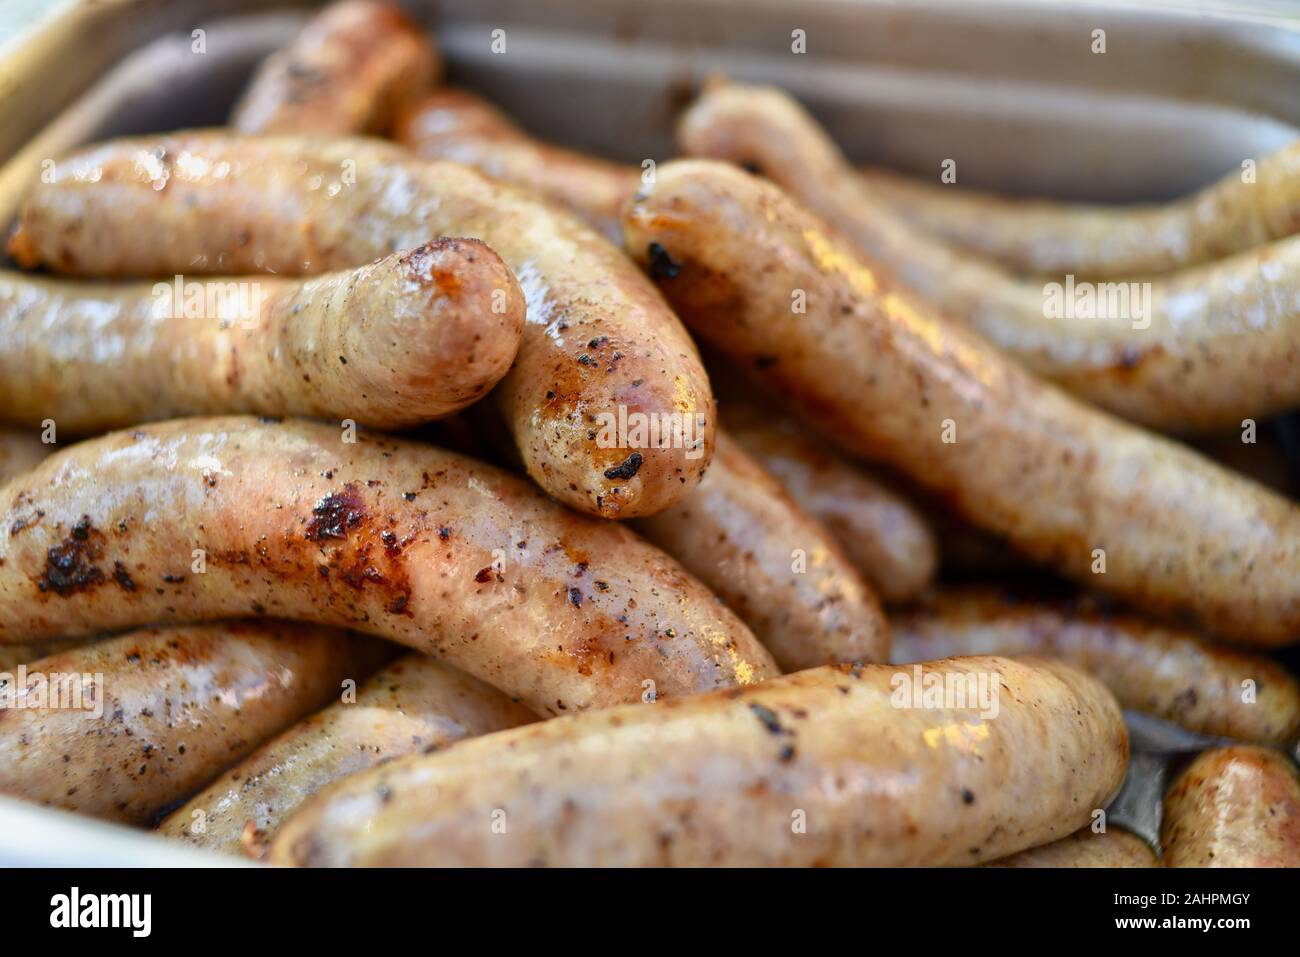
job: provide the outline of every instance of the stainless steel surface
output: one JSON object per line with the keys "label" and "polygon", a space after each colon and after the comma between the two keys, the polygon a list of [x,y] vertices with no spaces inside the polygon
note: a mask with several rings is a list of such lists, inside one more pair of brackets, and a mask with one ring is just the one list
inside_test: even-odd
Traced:
{"label": "stainless steel surface", "polygon": [[[1072,198],[1153,199],[1183,193],[1300,135],[1300,21],[1279,15],[1285,4],[1201,4],[1204,15],[1166,4],[929,0],[903,5],[877,0],[814,0],[797,4],[765,0],[554,0],[540,5],[511,0],[442,0],[404,4],[435,30],[454,79],[489,95],[538,134],[620,159],[670,158],[672,118],[710,72],[781,84],[807,102],[854,158],[923,171],[956,157],[963,184]],[[255,62],[294,34],[302,14],[279,9],[235,18],[226,15],[260,7],[253,0],[177,1],[114,0],[73,5],[15,50],[0,54],[0,210],[4,223],[42,162],[82,143],[112,135],[220,123]],[[213,861],[129,831],[0,799],[0,863],[186,865]],[[1137,753],[1109,818],[1154,842],[1158,838],[1161,793],[1168,759],[1214,742],[1146,716],[1127,715]],[[807,53],[791,53],[791,31],[806,30]],[[1090,52],[1094,29],[1105,29],[1108,53]],[[505,30],[505,53],[493,53],[493,30]],[[203,29],[202,53],[195,49],[194,29]]]}

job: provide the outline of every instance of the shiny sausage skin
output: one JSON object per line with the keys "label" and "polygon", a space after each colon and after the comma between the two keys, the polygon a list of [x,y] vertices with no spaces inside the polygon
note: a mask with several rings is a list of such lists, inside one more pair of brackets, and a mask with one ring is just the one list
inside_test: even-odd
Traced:
{"label": "shiny sausage skin", "polygon": [[1066,835],[1084,824],[1119,788],[1127,760],[1127,739],[1119,708],[1104,686],[1061,663],[970,658],[931,663],[927,673],[995,677],[1001,682],[997,718],[981,719],[979,709],[902,708],[891,705],[892,665],[829,666],[771,680],[755,687],[649,706],[633,705],[564,718],[463,742],[439,754],[410,757],[352,777],[318,794],[284,825],[271,850],[273,863],[301,865],[802,866],[964,865],[1002,856]]}
{"label": "shiny sausage skin", "polygon": [[709,92],[684,116],[679,133],[685,153],[758,166],[762,173],[860,245],[874,261],[932,306],[966,322],[1037,373],[1107,409],[1151,427],[1178,432],[1240,426],[1242,418],[1259,418],[1300,405],[1300,237],[1285,239],[1203,266],[1111,288],[1075,285],[1074,278],[1056,274],[1050,283],[1017,280],[992,263],[944,245],[898,219],[863,187],[836,146],[796,102],[776,89],[724,85]]}
{"label": "shiny sausage skin", "polygon": [[1154,868],[1162,866],[1155,853],[1143,839],[1116,826],[1102,832],[1094,832],[1090,828],[1084,828],[1065,838],[983,865],[987,867],[1014,868]]}
{"label": "shiny sausage skin", "polygon": [[188,621],[256,614],[349,627],[395,641],[444,659],[547,715],[640,699],[648,690],[669,698],[762,679],[776,672],[770,657],[739,620],[682,568],[619,524],[598,521],[567,511],[525,480],[464,457],[417,443],[365,434],[353,437],[338,427],[291,420],[276,425],[244,416],[167,422],[80,443],[0,490],[0,643],[70,636],[158,621]]}
{"label": "shiny sausage skin", "polygon": [[641,184],[641,170],[535,140],[491,104],[465,90],[450,88],[435,91],[404,113],[395,125],[394,137],[423,158],[449,160],[471,166],[495,180],[526,188],[571,210],[615,243],[620,235],[619,219],[622,207]]}
{"label": "shiny sausage skin", "polygon": [[36,692],[32,676],[87,675],[87,681],[102,681],[102,715],[93,714],[93,694],[85,689],[86,709],[19,706],[0,710],[0,793],[105,819],[141,825],[171,803],[188,795],[269,737],[341,694],[344,679],[363,680],[391,653],[382,643],[315,626],[270,621],[143,629],[27,663],[29,703]]}
{"label": "shiny sausage skin", "polygon": [[[33,467],[49,455],[56,447],[52,444],[45,444],[41,440],[38,432],[34,430],[11,428],[0,425],[0,482],[6,481]],[[0,337],[0,350],[6,348],[5,340]],[[2,414],[7,418],[10,416],[7,408]],[[0,391],[6,387],[0,380]],[[0,279],[0,289],[4,288]]]}
{"label": "shiny sausage skin", "polygon": [[779,481],[799,505],[825,526],[872,589],[887,603],[903,602],[916,597],[932,582],[938,560],[937,545],[927,522],[911,503],[870,475],[867,469],[839,455],[825,443],[817,441],[792,419],[780,414],[771,415],[728,402],[724,417],[730,436]]}
{"label": "shiny sausage skin", "polygon": [[[909,662],[964,655],[1029,655],[1058,657],[1098,677],[1124,706],[1169,720],[1197,733],[1279,745],[1292,741],[1300,730],[1300,685],[1287,670],[1267,657],[1212,645],[1186,630],[1165,626],[1128,614],[1104,615],[1082,602],[1078,607],[1011,599],[992,589],[973,587],[943,591],[920,611],[892,615],[895,662]],[[1253,682],[1254,700],[1244,700],[1243,682]]]}
{"label": "shiny sausage skin", "polygon": [[359,688],[353,701],[337,701],[269,741],[171,814],[158,826],[161,833],[206,848],[261,857],[281,822],[315,792],[335,780],[404,755],[437,751],[461,739],[533,722],[536,716],[493,689],[424,655],[408,655],[385,668]]}
{"label": "shiny sausage skin", "polygon": [[511,266],[526,296],[528,320],[515,365],[496,392],[529,474],[552,495],[575,508],[612,519],[654,514],[686,498],[711,458],[715,414],[707,378],[692,340],[654,287],[617,249],[572,217],[453,163],[419,161],[394,145],[362,139],[239,138],[217,131],[118,141],[84,151],[57,165],[54,183],[35,185],[10,245],[20,263],[91,276],[268,271],[284,276],[354,267],[441,235],[475,236],[490,245]]}
{"label": "shiny sausage skin", "polygon": [[[1190,612],[1213,634],[1251,644],[1283,645],[1300,636],[1300,514],[1295,505],[1175,444],[1088,408],[1009,361],[984,341],[893,286],[886,274],[774,186],[731,166],[704,160],[660,165],[654,192],[631,205],[624,226],[628,252],[647,265],[680,315],[703,339],[749,368],[819,431],[855,454],[890,464],[943,498],[960,516],[1013,542],[1020,550],[1093,588],[1113,592],[1148,610]],[[806,292],[806,314],[793,315],[790,307],[795,289]]]}
{"label": "shiny sausage skin", "polygon": [[1110,206],[1023,199],[933,184],[885,170],[858,170],[858,175],[878,201],[919,228],[963,248],[990,257],[1015,272],[1032,275],[1073,273],[1099,279],[1163,273],[1220,259],[1300,232],[1300,146],[1299,142],[1258,160],[1254,183],[1243,182],[1240,166],[1189,197],[1165,204]]}
{"label": "shiny sausage skin", "polygon": [[830,663],[886,661],[889,649],[889,629],[877,600],[827,530],[801,508],[778,481],[719,429],[713,462],[699,486],[685,502],[653,517],[635,521],[635,529],[681,563],[733,609],[772,654],[782,671],[795,671]]}
{"label": "shiny sausage skin", "polygon": [[314,17],[288,47],[266,58],[233,111],[230,125],[245,133],[291,132],[324,136],[384,132],[401,106],[433,84],[441,73],[441,59],[424,32],[394,4],[369,0],[345,0],[331,4]]}
{"label": "shiny sausage skin", "polygon": [[[92,433],[180,415],[246,412],[353,420],[380,428],[403,428],[448,415],[483,397],[509,370],[522,335],[525,312],[523,294],[503,261],[478,241],[444,239],[391,255],[368,265],[307,280],[252,278],[129,284],[83,283],[0,274],[0,401],[8,418],[38,424],[47,417],[71,432]],[[199,301],[211,291],[212,308]]]}
{"label": "shiny sausage skin", "polygon": [[1168,867],[1300,867],[1300,774],[1287,756],[1265,748],[1241,746],[1204,751],[1184,770],[1165,795],[1161,839],[1164,861]]}

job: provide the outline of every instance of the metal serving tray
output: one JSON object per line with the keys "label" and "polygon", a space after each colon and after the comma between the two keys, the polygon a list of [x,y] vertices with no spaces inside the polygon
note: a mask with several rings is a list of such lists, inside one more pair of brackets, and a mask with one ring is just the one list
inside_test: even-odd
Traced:
{"label": "metal serving tray", "polygon": [[[956,157],[962,183],[1019,193],[1114,201],[1156,199],[1182,194],[1300,136],[1300,8],[1290,3],[1065,2],[1061,0],[925,0],[904,4],[875,0],[547,0],[430,0],[403,4],[435,31],[453,79],[485,93],[541,136],[623,160],[672,157],[672,119],[710,72],[783,85],[810,106],[854,159],[927,172]],[[256,14],[254,0],[89,0],[70,4],[0,56],[0,224],[7,223],[42,162],[78,145],[111,136],[221,123],[255,63],[298,31],[307,5],[287,3]],[[133,832],[0,798],[0,865],[182,866],[232,863]],[[1170,761],[1213,742],[1144,716],[1130,714],[1129,725],[1140,754],[1110,815],[1152,840],[1159,828],[1158,789]],[[1094,30],[1105,30],[1107,53],[1093,53]],[[792,32],[804,30],[806,53],[792,53]],[[493,53],[494,30],[505,30],[505,53]]]}

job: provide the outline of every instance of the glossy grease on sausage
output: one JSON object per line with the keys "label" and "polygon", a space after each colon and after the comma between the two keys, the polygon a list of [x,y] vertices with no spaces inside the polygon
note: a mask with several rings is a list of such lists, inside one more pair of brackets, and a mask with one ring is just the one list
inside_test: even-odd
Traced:
{"label": "glossy grease on sausage", "polygon": [[343,626],[384,637],[439,657],[548,715],[638,699],[650,693],[670,698],[760,680],[776,672],[770,657],[740,621],[683,568],[618,523],[602,522],[566,510],[521,477],[427,445],[302,421],[266,422],[247,417],[178,420],[120,432],[71,447],[0,490],[0,643],[64,637],[160,621],[188,621],[255,614]]}
{"label": "glossy grease on sausage", "polygon": [[618,250],[573,217],[455,163],[422,161],[391,144],[357,138],[240,137],[211,131],[121,140],[89,148],[59,163],[52,183],[34,184],[9,247],[18,262],[91,277],[263,272],[293,275],[352,268],[443,235],[472,236],[489,244],[510,266],[525,293],[528,319],[514,368],[495,391],[530,475],[552,495],[575,508],[614,519],[653,514],[684,499],[698,482],[711,456],[715,415],[709,384],[694,344],[656,289]]}
{"label": "glossy grease on sausage", "polygon": [[964,865],[998,857],[1066,835],[1084,824],[1118,790],[1127,760],[1127,738],[1119,708],[1100,683],[1059,663],[972,657],[927,664],[932,680],[999,682],[997,717],[982,718],[979,707],[903,708],[891,703],[894,666],[829,666],[774,679],[754,687],[657,705],[627,705],[465,741],[439,754],[406,758],[347,779],[318,794],[284,825],[272,848],[271,861],[304,865],[801,866]]}
{"label": "glossy grease on sausage", "polygon": [[335,780],[404,755],[439,750],[460,739],[530,723],[536,718],[526,709],[481,682],[423,655],[408,655],[389,665],[356,690],[355,698],[336,702],[272,739],[169,815],[159,826],[160,832],[201,847],[262,857],[281,822],[315,792]]}
{"label": "glossy grease on sausage", "polygon": [[[1146,610],[1189,612],[1216,636],[1256,645],[1284,645],[1300,637],[1300,510],[1292,503],[1172,443],[1090,408],[1033,376],[981,339],[899,289],[869,259],[774,186],[731,166],[709,161],[682,161],[660,166],[654,191],[631,204],[625,219],[625,246],[657,279],[677,311],[701,338],[749,369],[819,431],[853,453],[889,464],[929,489],[962,517],[1013,542],[1019,550],[1090,587],[1121,595]],[[791,313],[792,295],[806,293],[806,312]]]}

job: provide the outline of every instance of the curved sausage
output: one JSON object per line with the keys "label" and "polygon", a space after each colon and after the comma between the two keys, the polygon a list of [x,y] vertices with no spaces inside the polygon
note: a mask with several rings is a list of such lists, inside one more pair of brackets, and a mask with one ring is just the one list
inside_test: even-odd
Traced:
{"label": "curved sausage", "polygon": [[1148,281],[1099,285],[1057,274],[1051,282],[1017,280],[995,265],[944,245],[896,218],[864,188],[834,144],[797,103],[775,89],[723,85],[708,92],[683,118],[679,134],[685,153],[757,165],[764,174],[859,244],[874,260],[931,305],[965,321],[1036,372],[1095,403],[1145,425],[1175,432],[1240,426],[1242,419],[1262,417],[1300,405],[1300,237],[1281,240],[1227,259]]}
{"label": "curved sausage", "polygon": [[1161,839],[1164,861],[1168,867],[1300,867],[1300,776],[1291,760],[1278,752],[1258,747],[1240,746],[1204,751],[1184,770],[1165,795]]}
{"label": "curved sausage", "polygon": [[353,267],[441,235],[474,236],[489,244],[510,266],[526,294],[528,319],[514,368],[496,391],[529,474],[551,494],[575,508],[614,519],[653,514],[683,500],[698,482],[711,456],[715,415],[708,381],[693,342],[657,291],[620,252],[578,221],[456,164],[423,162],[388,144],[360,139],[241,138],[211,132],[118,141],[87,150],[58,165],[53,183],[35,185],[10,246],[19,262],[90,276],[266,271],[285,275]]}
{"label": "curved sausage", "polygon": [[[339,695],[344,679],[363,679],[390,654],[384,644],[315,626],[268,621],[140,630],[27,663],[27,692],[0,698],[0,793],[109,820],[142,824],[171,803],[186,796],[269,737]],[[58,683],[58,707],[51,690]]]}
{"label": "curved sausage", "polygon": [[424,158],[456,161],[473,167],[496,180],[524,187],[571,210],[613,241],[618,242],[620,210],[641,184],[640,170],[533,139],[493,105],[464,90],[451,88],[435,91],[404,113],[395,125],[395,138]]}
{"label": "curved sausage", "polygon": [[858,170],[858,175],[878,201],[919,228],[963,248],[992,258],[1015,272],[1031,275],[1073,273],[1100,279],[1162,273],[1217,260],[1300,232],[1300,146],[1299,142],[1258,160],[1251,183],[1244,181],[1241,167],[1184,199],[1162,204],[1107,206],[1023,199],[933,184],[885,170]]}
{"label": "curved sausage", "polygon": [[925,519],[911,503],[862,468],[811,437],[788,417],[729,403],[724,416],[730,436],[779,481],[799,505],[825,526],[866,581],[885,603],[903,602],[918,596],[932,581],[938,560],[936,539]]}
{"label": "curved sausage", "polygon": [[876,598],[824,527],[805,512],[773,476],[719,430],[711,469],[689,499],[669,510],[634,523],[635,529],[681,563],[733,609],[772,654],[782,671],[794,671],[831,663],[887,660],[889,647],[889,629]]}
{"label": "curved sausage", "polygon": [[360,268],[305,280],[257,278],[122,285],[82,283],[0,274],[0,400],[7,418],[36,424],[49,417],[71,432],[90,433],[181,415],[238,412],[351,419],[379,428],[398,429],[449,415],[484,396],[509,370],[522,335],[525,312],[523,294],[503,261],[478,241],[443,239],[392,255]]}
{"label": "curved sausage", "polygon": [[[54,445],[43,443],[37,433],[31,430],[11,428],[0,426],[0,482],[6,481],[33,467],[49,455],[54,449]],[[0,336],[0,351],[5,348],[5,337]]]}
{"label": "curved sausage", "polygon": [[74,445],[0,491],[0,643],[70,636],[158,621],[197,620],[255,614],[343,626],[396,641],[448,661],[547,715],[639,699],[649,692],[670,697],[760,680],[776,672],[770,657],[734,615],[681,567],[622,526],[570,513],[524,480],[470,459],[424,445],[301,421],[268,423],[245,417],[176,420]]}
{"label": "curved sausage", "polygon": [[242,132],[259,133],[289,132],[320,135],[384,132],[401,106],[434,83],[441,72],[441,59],[426,34],[394,4],[372,0],[345,0],[331,4],[311,20],[290,46],[267,57],[233,111],[231,125]]}
{"label": "curved sausage", "polygon": [[[820,431],[853,453],[888,463],[935,492],[970,522],[1005,536],[1021,550],[1091,587],[1123,595],[1141,608],[1190,611],[1215,635],[1257,645],[1285,645],[1300,636],[1300,514],[1295,505],[1175,445],[1089,408],[1030,375],[979,338],[894,287],[873,263],[775,187],[728,165],[705,161],[684,161],[660,166],[654,191],[633,203],[625,221],[625,246],[657,279],[683,319],[705,340],[748,367]],[[794,315],[790,303],[802,290],[807,312]]]}
{"label": "curved sausage", "polygon": [[428,657],[410,654],[389,665],[356,690],[355,700],[337,701],[262,746],[168,816],[158,827],[161,833],[210,849],[262,857],[277,827],[311,795],[333,781],[404,755],[440,750],[455,741],[532,722],[535,716],[497,691]]}
{"label": "curved sausage", "polygon": [[1094,832],[1089,828],[1084,828],[1065,838],[983,865],[987,867],[1016,868],[1156,868],[1162,865],[1147,841],[1115,826],[1103,832]]}
{"label": "curved sausage", "polygon": [[1300,730],[1300,684],[1286,669],[1265,656],[1239,652],[1205,642],[1191,633],[1125,614],[1105,615],[1085,603],[1075,607],[1009,599],[991,589],[974,587],[943,591],[920,611],[892,615],[895,662],[908,662],[975,654],[1056,656],[1100,678],[1126,708],[1147,712],[1197,733],[1279,745],[1292,741]]}
{"label": "curved sausage", "polygon": [[983,718],[977,707],[914,707],[891,665],[829,666],[778,678],[754,687],[651,706],[627,706],[565,718],[463,742],[440,754],[406,758],[347,779],[318,794],[284,825],[271,850],[273,863],[306,865],[799,866],[962,865],[998,857],[1063,836],[1079,827],[1118,790],[1127,760],[1127,739],[1119,708],[1100,683],[1063,665],[971,657],[928,664],[921,681],[979,682],[999,688],[997,718]]}

